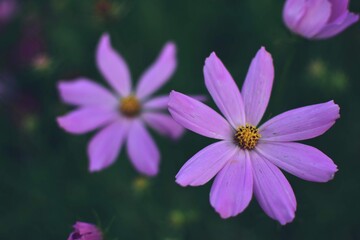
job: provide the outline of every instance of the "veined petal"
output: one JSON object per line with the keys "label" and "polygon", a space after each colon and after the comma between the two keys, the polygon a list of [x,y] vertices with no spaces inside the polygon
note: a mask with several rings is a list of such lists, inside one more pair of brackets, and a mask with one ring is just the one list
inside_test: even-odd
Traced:
{"label": "veined petal", "polygon": [[83,107],[69,113],[66,115],[57,118],[57,121],[60,127],[61,127],[68,132],[75,134],[81,134],[89,132],[103,126],[108,123],[117,119],[120,116],[116,112],[111,110],[97,107]]}
{"label": "veined petal", "polygon": [[159,169],[160,158],[160,154],[156,144],[145,127],[143,123],[139,120],[134,120],[129,131],[127,142],[127,150],[131,161],[134,166],[139,172],[149,176],[154,176],[158,173]]}
{"label": "veined petal", "polygon": [[105,33],[107,34],[103,34],[98,45],[97,50],[96,57],[97,65],[100,71],[109,84],[122,96],[125,97],[129,95],[131,91],[131,79],[128,67],[126,63],[119,53],[118,53],[112,48],[109,34]]}
{"label": "veined petal", "polygon": [[136,90],[136,96],[141,99],[144,99],[160,88],[164,84],[168,81],[174,72],[176,68],[177,63],[176,58],[176,46],[173,42],[168,42],[163,48],[160,54],[156,60],[144,73],[140,78],[139,83]]}
{"label": "veined petal", "polygon": [[[146,110],[161,110],[166,109],[168,108],[169,96],[170,95],[166,95],[164,96],[160,96],[150,99],[144,103],[143,104],[143,108]],[[207,100],[206,96],[202,95],[189,95],[189,97],[193,98],[199,101],[203,102]]]}
{"label": "veined petal", "polygon": [[317,33],[319,33],[324,26],[325,26],[329,19],[331,14],[331,5],[328,0],[313,0],[311,1],[307,1],[306,4],[306,11],[303,16],[301,20],[299,22],[295,31],[305,37],[310,38],[314,37]]}
{"label": "veined petal", "polygon": [[227,141],[221,141],[210,145],[200,151],[191,158],[185,164],[180,170],[176,176],[176,182],[182,186],[197,186],[202,185],[206,183],[214,177],[234,155],[237,149],[233,142]]}
{"label": "veined petal", "polygon": [[283,19],[288,28],[289,28],[293,31],[297,31],[296,29],[298,24],[304,15],[306,11],[306,0],[287,0],[285,3],[283,11]]}
{"label": "veined petal", "polygon": [[290,222],[294,219],[295,215],[296,207],[296,201],[295,196],[292,189],[290,185],[283,174],[277,167],[267,160],[263,158],[255,151],[251,151],[250,156],[253,170],[254,182],[254,194],[260,205],[267,215],[274,219],[278,221],[283,225]]}
{"label": "veined petal", "polygon": [[248,153],[239,149],[234,155],[220,171],[217,175],[212,186],[210,194],[210,200],[211,204],[220,215],[223,218],[227,218],[235,216],[242,212],[248,205],[252,197],[253,191],[253,179],[251,163]]}
{"label": "veined petal", "polygon": [[349,0],[329,0],[329,1],[331,4],[331,16],[329,20],[329,22],[336,21],[336,19],[337,19],[343,15],[348,12],[348,10]]}
{"label": "veined petal", "polygon": [[165,136],[169,137],[173,139],[177,139],[181,137],[184,132],[185,129],[174,120],[169,114],[161,113],[155,113],[149,112],[142,115],[145,122],[151,127],[161,134]]}
{"label": "veined petal", "polygon": [[270,97],[273,83],[274,75],[274,70],[273,61],[271,55],[262,47],[257,53],[255,57],[252,61],[244,83],[241,91],[244,102],[245,109],[246,123],[249,123],[255,126],[259,123],[267,107]]}
{"label": "veined petal", "polygon": [[359,15],[354,13],[346,12],[345,14],[335,21],[328,24],[317,34],[316,33],[315,38],[319,39],[323,39],[331,37],[336,35],[344,30],[348,27],[353,24],[359,20]]}
{"label": "veined petal", "polygon": [[176,91],[172,91],[169,98],[169,111],[174,119],[176,121],[181,125],[186,128],[201,135],[212,138],[219,139],[231,139],[234,131],[227,121],[220,115],[212,109],[206,105],[190,97]]}
{"label": "veined petal", "polygon": [[204,69],[205,84],[214,101],[220,110],[233,127],[236,128],[241,125],[245,125],[245,114],[243,101],[239,90],[235,82],[228,71],[225,67],[221,61],[214,52],[206,59]]}
{"label": "veined petal", "polygon": [[259,129],[259,131],[262,136],[260,141],[298,141],[313,138],[323,134],[325,132],[331,127],[340,116],[339,113],[339,106],[332,101],[328,102],[299,108],[285,112],[271,119],[262,125]]}
{"label": "veined petal", "polygon": [[337,167],[329,157],[316,148],[303,144],[291,142],[267,142],[258,144],[256,148],[259,153],[268,160],[277,166],[294,175],[305,180],[317,182],[326,182],[332,179],[337,169]]}
{"label": "veined petal", "polygon": [[103,170],[113,164],[120,153],[120,150],[123,144],[127,134],[128,127],[128,123],[123,119],[113,123],[101,130],[93,137],[88,146],[88,153],[90,161],[89,169],[91,173],[92,172]]}
{"label": "veined petal", "polygon": [[112,108],[116,106],[118,102],[117,98],[110,92],[104,88],[100,85],[92,81],[85,78],[79,78],[72,81],[60,81],[58,84],[58,89],[61,97],[64,102],[70,104],[82,106],[99,106]]}

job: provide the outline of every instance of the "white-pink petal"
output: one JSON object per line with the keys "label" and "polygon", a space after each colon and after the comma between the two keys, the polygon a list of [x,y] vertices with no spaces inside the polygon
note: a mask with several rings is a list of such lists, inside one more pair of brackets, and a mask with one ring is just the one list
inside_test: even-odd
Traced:
{"label": "white-pink petal", "polygon": [[220,171],[215,178],[210,194],[210,200],[211,204],[220,215],[223,218],[227,218],[235,216],[241,213],[248,205],[252,197],[253,191],[253,179],[251,161],[248,153],[239,149],[234,155]]}
{"label": "white-pink petal", "polygon": [[114,111],[105,108],[95,107],[82,107],[75,110],[63,116],[57,118],[57,123],[58,121],[59,126],[68,132],[75,134],[82,134],[96,129],[105,125],[110,122],[114,121],[119,118],[119,115]]}
{"label": "white-pink petal", "polygon": [[239,90],[235,82],[230,74],[219,58],[217,57],[215,53],[211,53],[211,55],[205,60],[204,73],[205,80],[205,84],[214,101],[220,110],[233,127],[236,128],[246,123],[245,118],[245,114],[243,101]]}
{"label": "white-pink petal", "polygon": [[110,108],[114,108],[118,103],[118,99],[109,91],[97,83],[91,80],[84,78],[78,78],[72,81],[60,81],[58,84],[58,89],[63,102],[70,104],[81,106],[100,106]]}
{"label": "white-pink petal", "polygon": [[169,114],[153,112],[147,112],[142,114],[142,117],[147,124],[154,129],[159,133],[165,136],[169,137],[173,139],[177,139],[181,137],[184,132],[185,129],[174,120]]}
{"label": "white-pink petal", "polygon": [[284,170],[296,176],[305,180],[317,182],[326,182],[333,179],[334,175],[337,170],[337,167],[329,157],[316,148],[303,144],[291,142],[265,142],[263,143],[259,143],[256,148],[262,156]]}
{"label": "white-pink petal", "polygon": [[234,131],[228,122],[220,115],[212,109],[206,105],[190,97],[176,91],[172,91],[169,98],[169,111],[174,119],[181,125],[186,128],[201,135],[212,138],[217,139],[232,139]]}
{"label": "white-pink petal", "polygon": [[312,105],[291,110],[283,113],[271,119],[262,125],[259,130],[262,137],[259,141],[298,141],[313,138],[323,134],[325,132],[331,127],[340,116],[339,113],[339,106],[332,101],[330,101],[325,103]]}
{"label": "white-pink petal", "polygon": [[274,77],[274,70],[273,61],[271,55],[262,47],[257,53],[252,61],[250,66],[244,83],[242,89],[241,93],[244,101],[245,110],[246,122],[255,126],[257,126],[265,112],[270,98]]}
{"label": "white-pink petal", "polygon": [[103,129],[98,132],[91,140],[88,146],[88,154],[90,161],[89,168],[90,172],[94,172],[102,170],[108,167],[114,163],[120,153],[121,148],[125,140],[128,129],[128,123],[124,120],[120,121],[120,120],[109,125]]}
{"label": "white-pink petal", "polygon": [[164,84],[168,81],[173,74],[175,70],[177,65],[176,54],[176,46],[173,42],[168,42],[163,48],[157,59],[155,61],[143,74],[140,78],[138,85],[136,89],[136,96],[141,99],[145,99],[157,90]]}
{"label": "white-pink petal", "polygon": [[119,53],[118,53],[112,48],[109,34],[105,33],[107,34],[103,34],[98,44],[96,56],[97,66],[107,82],[112,86],[117,93],[124,97],[128,96],[131,92],[131,78],[130,74],[129,69],[125,61]]}
{"label": "white-pink petal", "polygon": [[159,151],[153,139],[150,135],[148,131],[145,127],[141,120],[137,119],[132,121],[128,136],[127,143],[127,151],[131,161],[135,168],[141,173],[150,176],[154,176],[159,172],[160,155]]}
{"label": "white-pink petal", "polygon": [[251,151],[250,156],[253,169],[254,183],[254,193],[257,200],[262,208],[268,216],[278,221],[283,225],[290,222],[294,220],[296,208],[296,201],[295,196],[291,187],[287,180],[283,174],[277,167],[267,160],[263,158],[255,151]]}
{"label": "white-pink petal", "polygon": [[237,150],[237,148],[233,142],[227,141],[221,141],[210,145],[200,151],[191,158],[185,164],[180,170],[176,176],[176,182],[182,186],[197,186],[202,185],[206,183],[210,180],[224,167],[227,162],[231,160]]}

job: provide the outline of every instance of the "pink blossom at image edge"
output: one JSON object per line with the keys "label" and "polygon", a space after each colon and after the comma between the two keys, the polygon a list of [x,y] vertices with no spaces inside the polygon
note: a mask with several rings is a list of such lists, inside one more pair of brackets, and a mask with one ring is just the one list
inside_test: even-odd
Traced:
{"label": "pink blossom at image edge", "polygon": [[74,230],[70,235],[68,238],[68,240],[103,240],[103,237],[101,231],[94,225],[89,223],[81,222],[77,221],[73,226]]}

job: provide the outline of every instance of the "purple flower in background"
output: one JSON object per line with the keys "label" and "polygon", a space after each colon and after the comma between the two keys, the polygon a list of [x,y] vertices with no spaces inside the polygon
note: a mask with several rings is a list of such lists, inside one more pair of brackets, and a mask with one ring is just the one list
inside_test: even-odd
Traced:
{"label": "purple flower in background", "polygon": [[70,235],[68,238],[68,240],[101,240],[103,239],[101,231],[94,225],[92,224],[81,222],[75,222],[77,223],[73,226],[74,230]]}
{"label": "purple flower in background", "polygon": [[14,15],[17,9],[17,1],[15,0],[0,0],[0,25],[1,25],[8,22]]}
{"label": "purple flower in background", "polygon": [[358,21],[360,15],[349,12],[348,8],[349,0],[287,0],[284,7],[283,14],[283,18],[287,27],[291,29],[294,32],[308,39],[323,39],[332,37],[338,34],[354,23]]}
{"label": "purple flower in background", "polygon": [[169,100],[169,110],[174,119],[186,128],[203,136],[221,140],[205,148],[193,156],[181,169],[176,177],[176,182],[182,186],[197,186],[205,184],[216,175],[210,194],[210,203],[224,219],[241,213],[248,205],[252,197],[253,192],[263,210],[272,218],[278,220],[282,225],[292,221],[295,215],[296,207],[296,201],[292,188],[279,168],[308,181],[325,182],[332,179],[337,168],[333,161],[318,149],[302,144],[293,142],[312,138],[321,135],[331,127],[339,116],[339,107],[332,101],[291,110],[277,116],[257,127],[267,107],[271,92],[274,75],[274,69],[271,55],[262,47],[252,61],[244,84],[241,93],[233,79],[219,58],[213,53],[206,59],[204,68],[205,84],[213,99],[225,118],[204,104],[192,98],[178,92],[172,91]]}
{"label": "purple flower in background", "polygon": [[74,134],[82,134],[97,129],[101,129],[90,142],[88,146],[88,154],[90,161],[89,168],[91,172],[99,171],[113,164],[119,154],[121,148],[126,140],[128,155],[135,168],[141,173],[151,176],[156,175],[159,169],[160,153],[154,141],[145,127],[145,123],[161,134],[177,140],[182,134],[185,129],[175,122],[168,113],[163,112],[167,109],[168,95],[151,98],[152,94],[168,81],[174,72],[177,64],[176,57],[176,46],[172,43],[167,43],[156,60],[142,75],[136,88],[132,88],[130,73],[127,65],[123,58],[112,48],[109,35],[105,33],[101,38],[98,46],[96,59],[98,68],[114,91],[110,91],[90,80],[82,77],[70,82],[62,81],[57,85],[64,103],[76,105],[78,109],[64,116],[58,118],[59,125],[67,131]]}

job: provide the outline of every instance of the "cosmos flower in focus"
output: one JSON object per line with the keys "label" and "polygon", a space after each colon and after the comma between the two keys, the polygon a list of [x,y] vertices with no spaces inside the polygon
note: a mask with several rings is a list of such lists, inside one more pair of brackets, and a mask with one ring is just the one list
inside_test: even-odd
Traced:
{"label": "cosmos flower in focus", "polygon": [[172,91],[168,103],[170,113],[177,122],[189,130],[204,136],[220,140],[220,141],[210,145],[200,151],[187,161],[176,176],[176,182],[182,186],[201,186],[215,177],[211,190],[210,199],[211,204],[223,219],[240,214],[248,205],[254,193],[257,200],[264,211],[272,218],[283,224],[290,222],[295,218],[296,200],[292,188],[279,168],[305,180],[317,182],[326,182],[332,179],[338,168],[330,158],[317,149],[307,145],[292,142],[313,138],[323,134],[332,126],[339,117],[339,107],[333,101],[304,107],[288,111],[273,118],[258,127],[260,121],[266,109],[270,98],[274,76],[274,69],[271,55],[262,47],[251,63],[246,79],[243,85],[241,93],[233,79],[219,58],[213,53],[206,59],[204,68],[205,84],[213,99],[225,118],[204,104],[192,98],[178,92]]}
{"label": "cosmos flower in focus", "polygon": [[75,222],[77,223],[73,226],[74,230],[70,235],[68,238],[68,240],[103,240],[102,234],[101,232],[95,225],[87,223],[81,222]]}
{"label": "cosmos flower in focus", "polygon": [[308,39],[324,39],[332,37],[338,34],[359,20],[359,15],[348,11],[349,0],[287,0],[283,10],[283,18],[286,25],[292,31]]}
{"label": "cosmos flower in focus", "polygon": [[61,81],[58,86],[63,102],[79,107],[74,111],[57,119],[60,126],[67,131],[74,134],[83,134],[97,129],[101,130],[92,138],[88,146],[88,154],[90,161],[89,168],[91,172],[99,171],[113,164],[126,140],[128,155],[133,165],[140,173],[150,176],[157,175],[159,168],[160,154],[157,146],[147,130],[146,124],[159,133],[176,140],[184,133],[184,128],[174,121],[167,112],[168,95],[152,97],[152,94],[168,81],[174,72],[177,64],[176,59],[176,46],[171,42],[166,44],[156,60],[141,76],[136,88],[133,88],[128,67],[123,58],[112,48],[109,35],[105,33],[101,38],[97,50],[97,66],[107,82],[114,89],[110,91],[91,80],[82,77],[72,81]]}

